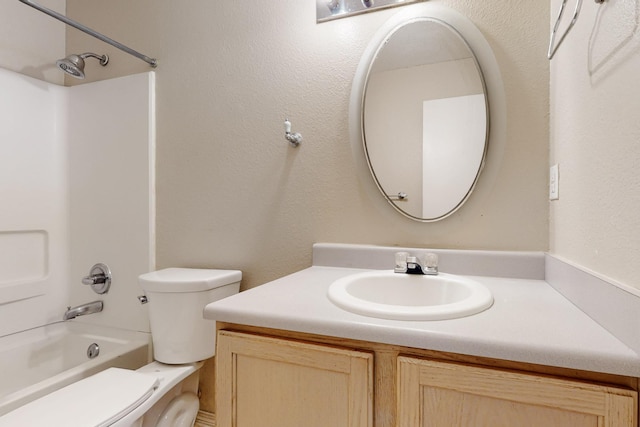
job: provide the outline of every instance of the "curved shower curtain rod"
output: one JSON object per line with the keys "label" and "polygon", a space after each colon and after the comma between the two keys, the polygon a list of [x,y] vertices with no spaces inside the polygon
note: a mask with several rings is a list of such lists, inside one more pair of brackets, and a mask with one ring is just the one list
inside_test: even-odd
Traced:
{"label": "curved shower curtain rod", "polygon": [[19,1],[36,9],[44,13],[94,37],[119,49],[144,61],[148,63],[151,67],[156,68],[157,66],[157,61],[155,58],[151,58],[128,47],[81,24],[59,13],[38,4],[30,0],[19,0]]}

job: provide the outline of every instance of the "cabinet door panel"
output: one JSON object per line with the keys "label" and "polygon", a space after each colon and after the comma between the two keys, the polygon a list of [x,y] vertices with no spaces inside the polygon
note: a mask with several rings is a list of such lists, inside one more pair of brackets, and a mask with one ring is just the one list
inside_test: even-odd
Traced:
{"label": "cabinet door panel", "polygon": [[368,427],[372,425],[372,398],[373,356],[368,353],[248,334],[221,331],[218,336],[217,367],[217,418],[219,427],[323,427],[327,426]]}
{"label": "cabinet door panel", "polygon": [[403,357],[398,357],[398,407],[399,427],[482,427],[487,426],[532,427],[536,426],[555,427],[632,427],[636,425],[637,393],[631,390],[586,383],[571,380],[442,362]]}

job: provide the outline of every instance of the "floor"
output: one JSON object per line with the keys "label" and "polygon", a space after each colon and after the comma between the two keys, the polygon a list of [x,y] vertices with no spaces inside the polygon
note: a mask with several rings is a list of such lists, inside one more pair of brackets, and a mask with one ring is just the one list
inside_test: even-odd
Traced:
{"label": "floor", "polygon": [[216,421],[215,414],[203,411],[199,411],[198,415],[195,422],[194,427],[216,427]]}

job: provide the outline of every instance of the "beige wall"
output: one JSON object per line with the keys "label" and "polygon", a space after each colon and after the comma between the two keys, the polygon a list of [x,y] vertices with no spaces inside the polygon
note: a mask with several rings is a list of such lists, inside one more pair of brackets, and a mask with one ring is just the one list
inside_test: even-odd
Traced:
{"label": "beige wall", "polygon": [[[0,67],[52,83],[62,84],[64,78],[55,66],[55,61],[65,55],[65,25],[16,0],[0,0]],[[36,3],[64,14],[65,8],[65,0],[38,0]]]}
{"label": "beige wall", "polygon": [[[270,3],[254,0],[228,2],[148,0],[68,0],[69,15],[160,61],[157,71],[157,239],[158,267],[179,266],[238,268],[244,271],[243,287],[251,287],[310,265],[311,244],[316,241],[519,250],[546,250],[548,245],[548,204],[546,197],[548,153],[548,64],[544,56],[549,17],[548,6],[537,2],[470,2],[459,0],[441,1],[471,18],[491,43],[504,77],[508,109],[507,145],[494,162],[487,165],[486,176],[464,208],[440,223],[422,224],[405,219],[384,202],[364,192],[356,174],[348,138],[348,100],[355,69],[367,43],[379,26],[398,10],[394,9],[316,25],[314,1],[285,0]],[[111,55],[112,61],[104,70],[94,63],[87,67],[91,80],[148,70],[147,64],[73,30],[68,31],[69,52],[92,50]],[[294,131],[302,133],[305,142],[295,150],[283,138],[283,118],[290,117]]]}
{"label": "beige wall", "polygon": [[[636,290],[640,288],[640,60],[637,19],[640,14],[640,5],[635,2],[606,2],[601,6],[592,2],[585,2],[578,22],[552,61],[551,82],[551,162],[560,165],[560,199],[551,203],[550,241],[552,253],[613,279]],[[554,15],[561,2],[554,0],[550,3]]]}

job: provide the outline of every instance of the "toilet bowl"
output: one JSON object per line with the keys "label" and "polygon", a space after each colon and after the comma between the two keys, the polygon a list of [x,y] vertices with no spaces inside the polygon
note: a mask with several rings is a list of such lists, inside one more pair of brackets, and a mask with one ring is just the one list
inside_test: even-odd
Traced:
{"label": "toilet bowl", "polygon": [[111,368],[72,384],[14,410],[0,418],[0,427],[28,427],[47,426],[84,427],[192,427],[199,409],[198,394],[199,370],[205,360],[215,355],[215,322],[203,318],[204,305],[239,292],[241,271],[171,268],[141,275],[139,281],[147,297],[155,361],[135,371],[117,368]]}

